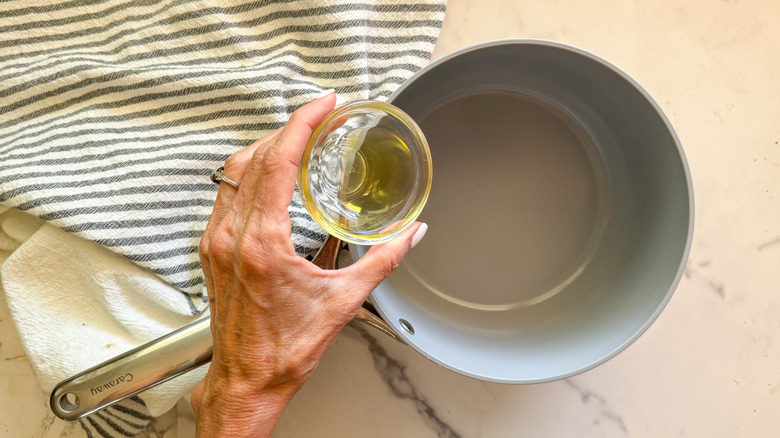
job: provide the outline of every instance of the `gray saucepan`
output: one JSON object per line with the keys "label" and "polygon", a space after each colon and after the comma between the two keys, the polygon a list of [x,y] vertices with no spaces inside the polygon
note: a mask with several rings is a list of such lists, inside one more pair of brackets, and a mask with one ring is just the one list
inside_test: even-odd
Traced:
{"label": "gray saucepan", "polygon": [[[554,42],[531,40],[509,40],[485,43],[450,54],[419,71],[388,99],[418,121],[430,145],[434,165],[432,193],[420,219],[430,225],[424,240],[408,254],[397,271],[374,291],[371,300],[382,317],[405,342],[438,364],[471,377],[501,383],[535,383],[559,379],[589,369],[616,355],[644,332],[668,302],[682,274],[689,251],[693,227],[693,188],[683,150],[667,118],[646,91],[620,69],[584,50]],[[367,249],[357,248],[358,257]]]}
{"label": "gray saucepan", "polygon": [[[691,244],[694,211],[691,177],[681,146],[667,118],[646,91],[618,68],[586,51],[560,43],[536,40],[501,40],[469,47],[434,61],[403,84],[388,100],[416,119],[428,139],[434,163],[434,181],[429,201],[420,219],[430,224],[426,237],[406,257],[396,271],[372,293],[371,302],[383,321],[362,310],[360,316],[448,369],[477,379],[505,383],[536,383],[559,379],[587,370],[611,358],[637,339],[661,313],[681,278]],[[61,382],[51,394],[51,408],[60,417],[72,421],[210,361],[212,344],[207,318]],[[355,257],[364,255],[366,247],[352,247]]]}

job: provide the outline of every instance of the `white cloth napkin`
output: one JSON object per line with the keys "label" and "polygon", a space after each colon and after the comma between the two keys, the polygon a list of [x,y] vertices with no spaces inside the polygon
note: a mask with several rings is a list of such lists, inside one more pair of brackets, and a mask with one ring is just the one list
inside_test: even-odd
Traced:
{"label": "white cloth napkin", "polygon": [[[194,320],[185,297],[178,291],[147,270],[95,243],[81,238],[15,209],[8,209],[0,214],[0,250],[9,253],[0,267],[0,276],[9,306],[26,352],[44,391],[50,392],[58,382],[132,348],[168,333]],[[133,433],[143,428],[150,418],[165,413],[205,375],[206,366],[148,390],[139,397],[87,419],[83,425],[98,432],[114,429]],[[126,416],[128,421],[117,421],[117,416]]]}
{"label": "white cloth napkin", "polygon": [[[293,111],[330,87],[344,100],[383,99],[428,61],[442,25],[446,0],[237,1],[228,3],[193,0],[130,1],[112,0],[82,2],[33,0],[0,4],[0,205],[15,208],[4,212],[5,243],[16,247],[2,268],[2,280],[17,328],[44,389],[50,389],[55,382],[191,321],[206,311],[207,299],[196,248],[211,211],[217,188],[207,177],[228,156],[285,123]],[[81,423],[87,436],[122,436],[142,428],[150,414],[160,414],[188,384],[172,382]],[[300,256],[312,256],[326,236],[311,220],[296,197],[290,207],[293,241]],[[33,216],[46,222],[33,233],[18,233]]]}

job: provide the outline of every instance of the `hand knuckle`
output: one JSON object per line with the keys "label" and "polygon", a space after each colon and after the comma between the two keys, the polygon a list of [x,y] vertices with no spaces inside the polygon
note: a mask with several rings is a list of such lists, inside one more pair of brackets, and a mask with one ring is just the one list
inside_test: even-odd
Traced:
{"label": "hand knuckle", "polygon": [[283,160],[282,148],[277,144],[275,144],[265,150],[263,154],[262,160],[263,164],[269,167],[275,167],[280,165]]}
{"label": "hand knuckle", "polygon": [[198,245],[198,253],[202,255],[207,255],[209,252],[209,235],[208,233],[204,233]]}
{"label": "hand knuckle", "polygon": [[232,175],[235,177],[234,173],[240,166],[241,168],[240,162],[241,160],[237,153],[229,156],[226,160],[223,166],[224,168],[224,173],[227,175]]}
{"label": "hand knuckle", "polygon": [[395,254],[390,255],[385,261],[383,272],[385,275],[389,275],[395,271],[400,265],[403,258]]}
{"label": "hand knuckle", "polygon": [[383,281],[399,267],[402,260],[402,258],[394,254],[382,259],[380,263],[377,264],[376,269],[372,273],[372,282],[377,285]]}
{"label": "hand knuckle", "polygon": [[297,164],[290,159],[286,153],[284,144],[277,142],[267,149],[263,157],[263,164],[269,172],[273,172],[277,170],[281,170],[286,167],[289,166],[297,169]]}
{"label": "hand knuckle", "polygon": [[235,247],[235,242],[231,234],[224,230],[215,233],[207,239],[206,255],[216,260],[227,260],[233,255]]}

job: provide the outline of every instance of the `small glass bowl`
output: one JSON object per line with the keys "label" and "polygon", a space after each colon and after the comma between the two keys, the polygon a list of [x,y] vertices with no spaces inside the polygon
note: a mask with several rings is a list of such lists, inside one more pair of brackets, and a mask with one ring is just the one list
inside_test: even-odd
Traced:
{"label": "small glass bowl", "polygon": [[432,183],[432,162],[429,148],[423,133],[411,117],[396,107],[380,101],[355,101],[336,108],[316,127],[308,143],[299,166],[298,187],[306,209],[314,220],[331,235],[347,242],[363,245],[372,245],[388,241],[408,228],[418,217],[428,198]]}

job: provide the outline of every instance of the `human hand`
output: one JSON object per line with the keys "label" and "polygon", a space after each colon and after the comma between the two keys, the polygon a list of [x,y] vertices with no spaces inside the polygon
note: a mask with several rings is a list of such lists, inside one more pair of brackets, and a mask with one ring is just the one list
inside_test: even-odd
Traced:
{"label": "human hand", "polygon": [[308,139],[314,128],[335,105],[335,94],[331,93],[304,106],[294,113],[286,126],[230,157],[224,165],[224,175],[240,184],[238,189],[226,184],[221,184],[213,212],[200,244],[200,256],[208,288],[214,344],[213,359],[207,375],[191,395],[199,436],[270,436],[284,408],[311,374],[326,349],[346,323],[350,321],[371,291],[398,266],[406,251],[422,238],[427,228],[418,222],[394,240],[373,247],[355,264],[341,270],[323,270],[296,254],[291,241],[291,225],[287,209],[293,195],[299,162]]}

